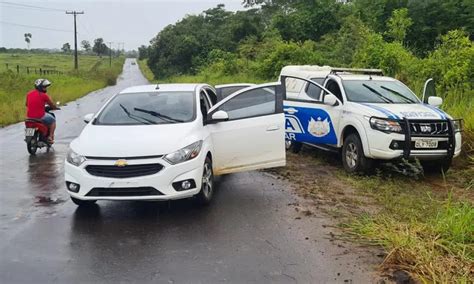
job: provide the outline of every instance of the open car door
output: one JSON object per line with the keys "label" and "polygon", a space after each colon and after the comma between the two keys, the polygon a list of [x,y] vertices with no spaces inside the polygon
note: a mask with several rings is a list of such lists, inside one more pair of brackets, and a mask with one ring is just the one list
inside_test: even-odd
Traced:
{"label": "open car door", "polygon": [[224,99],[230,95],[240,90],[251,86],[255,86],[255,84],[249,83],[235,83],[233,84],[216,85],[215,87],[218,102]]}
{"label": "open car door", "polygon": [[207,126],[210,131],[214,146],[213,159],[213,167],[215,175],[244,171],[283,166],[286,162],[285,143],[285,119],[283,111],[283,88],[281,83],[269,83],[250,88],[246,88],[234,93],[223,100],[209,110]]}

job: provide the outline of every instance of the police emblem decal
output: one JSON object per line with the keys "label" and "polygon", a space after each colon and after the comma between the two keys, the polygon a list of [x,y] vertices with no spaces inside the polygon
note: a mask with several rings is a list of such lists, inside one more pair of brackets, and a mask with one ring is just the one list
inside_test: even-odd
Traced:
{"label": "police emblem decal", "polygon": [[323,120],[319,116],[315,121],[312,116],[310,120],[308,123],[308,131],[312,136],[319,137],[323,137],[329,134],[330,132],[330,125],[327,118]]}

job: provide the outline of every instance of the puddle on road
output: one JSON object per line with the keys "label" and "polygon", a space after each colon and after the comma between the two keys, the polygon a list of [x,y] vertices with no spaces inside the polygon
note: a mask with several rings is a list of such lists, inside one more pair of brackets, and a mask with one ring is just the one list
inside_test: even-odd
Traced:
{"label": "puddle on road", "polygon": [[60,204],[65,202],[66,200],[60,198],[47,196],[36,196],[35,199],[35,206],[48,206]]}

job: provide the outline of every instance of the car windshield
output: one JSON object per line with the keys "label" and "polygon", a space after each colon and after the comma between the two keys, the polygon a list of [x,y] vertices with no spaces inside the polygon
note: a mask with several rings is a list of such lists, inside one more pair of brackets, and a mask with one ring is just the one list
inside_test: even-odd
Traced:
{"label": "car windshield", "polygon": [[348,101],[354,102],[375,103],[419,103],[418,99],[409,88],[398,81],[361,80],[344,80],[343,83]]}
{"label": "car windshield", "polygon": [[97,118],[94,124],[99,125],[131,125],[154,124],[159,124],[180,123],[192,121],[195,117],[195,105],[194,101],[195,97],[193,92],[153,92],[151,93],[129,93],[117,95],[104,109]]}

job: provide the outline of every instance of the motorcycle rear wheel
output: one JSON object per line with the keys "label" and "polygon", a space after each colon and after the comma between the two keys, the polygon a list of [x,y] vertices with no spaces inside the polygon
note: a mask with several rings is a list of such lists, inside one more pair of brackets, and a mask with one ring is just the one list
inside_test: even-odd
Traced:
{"label": "motorcycle rear wheel", "polygon": [[35,155],[38,148],[38,136],[36,132],[35,134],[32,138],[27,141],[27,149],[30,155]]}

